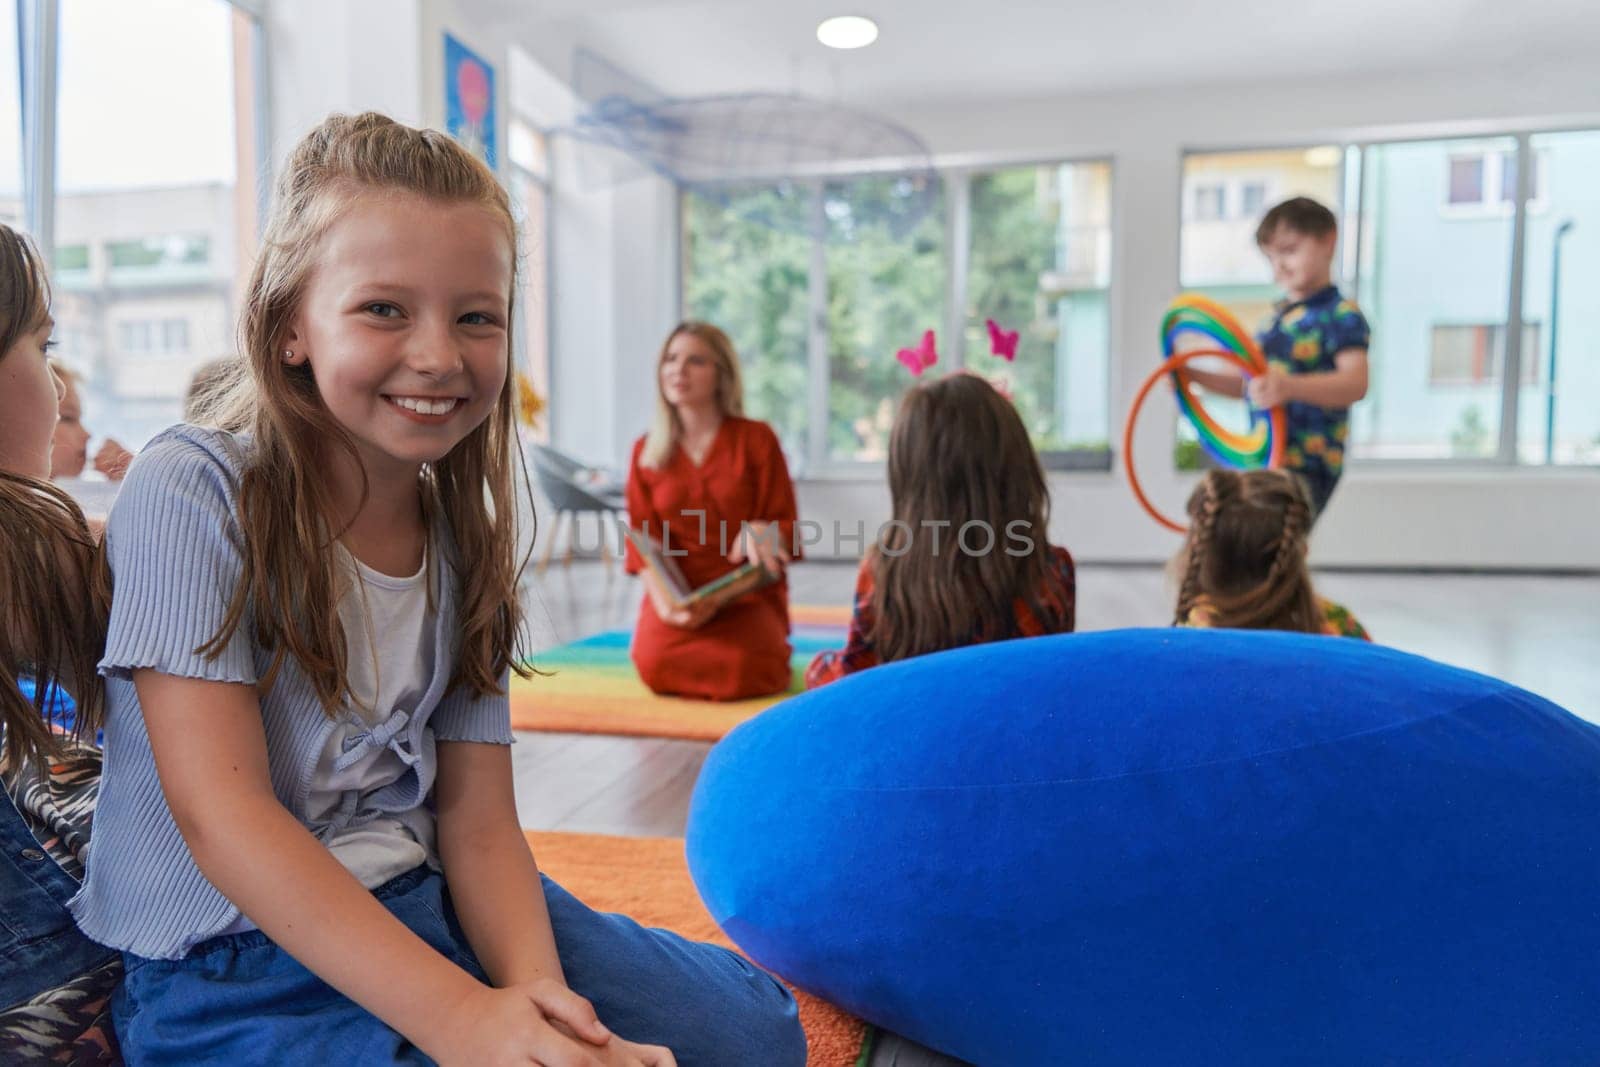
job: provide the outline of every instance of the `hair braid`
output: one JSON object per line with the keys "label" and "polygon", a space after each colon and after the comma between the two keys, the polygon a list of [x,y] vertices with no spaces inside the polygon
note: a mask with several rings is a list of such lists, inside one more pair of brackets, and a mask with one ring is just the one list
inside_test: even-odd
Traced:
{"label": "hair braid", "polygon": [[1272,629],[1318,632],[1321,618],[1308,573],[1305,550],[1311,523],[1310,507],[1295,477],[1282,471],[1261,470],[1248,472],[1210,471],[1190,499],[1191,533],[1186,547],[1189,557],[1175,622],[1185,624],[1197,601],[1205,600],[1214,624],[1225,628]]}
{"label": "hair braid", "polygon": [[1222,471],[1208,471],[1190,502],[1191,525],[1186,546],[1187,563],[1176,609],[1174,622],[1178,625],[1186,624],[1189,615],[1201,595],[1202,579],[1207,555],[1213,540],[1217,516],[1232,487]]}
{"label": "hair braid", "polygon": [[1297,493],[1285,504],[1282,530],[1274,546],[1273,560],[1266,581],[1267,586],[1276,586],[1291,569],[1296,559],[1303,553],[1308,520],[1308,509]]}

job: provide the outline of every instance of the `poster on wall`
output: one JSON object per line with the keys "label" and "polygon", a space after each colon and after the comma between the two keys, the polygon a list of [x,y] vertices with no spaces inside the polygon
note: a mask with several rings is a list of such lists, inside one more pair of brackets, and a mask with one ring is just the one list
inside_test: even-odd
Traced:
{"label": "poster on wall", "polygon": [[496,115],[493,67],[447,32],[444,36],[445,55],[446,128],[448,132],[493,169],[497,168],[496,135]]}

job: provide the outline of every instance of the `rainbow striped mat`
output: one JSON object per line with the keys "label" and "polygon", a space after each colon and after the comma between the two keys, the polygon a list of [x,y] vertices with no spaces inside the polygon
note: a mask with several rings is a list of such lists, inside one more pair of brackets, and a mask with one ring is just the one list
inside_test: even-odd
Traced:
{"label": "rainbow striped mat", "polygon": [[843,647],[850,614],[849,607],[794,605],[790,608],[793,679],[788,693],[736,702],[714,702],[656,695],[640,682],[629,657],[630,629],[611,630],[536,654],[532,662],[547,674],[526,680],[513,676],[510,695],[512,726],[519,730],[591,733],[717,741],[738,724],[791,695],[803,691],[803,670],[817,651]]}

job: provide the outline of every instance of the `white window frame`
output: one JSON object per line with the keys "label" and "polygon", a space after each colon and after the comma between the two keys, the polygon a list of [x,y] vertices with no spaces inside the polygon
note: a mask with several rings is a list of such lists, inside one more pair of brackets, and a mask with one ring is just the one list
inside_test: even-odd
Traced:
{"label": "white window frame", "polygon": [[[1233,198],[1234,218],[1241,221],[1253,218],[1263,213],[1280,198],[1275,193],[1275,181],[1265,176],[1241,176],[1235,180],[1235,194]],[[1248,186],[1259,186],[1262,190],[1262,202],[1259,209],[1252,210],[1245,203],[1245,191]]]}
{"label": "white window frame", "polygon": [[[159,351],[166,355],[188,355],[191,351],[190,324],[188,318],[168,316],[160,320],[161,341]],[[175,346],[174,339],[178,342]]]}
{"label": "white window frame", "polygon": [[[1440,211],[1441,217],[1453,219],[1509,218],[1515,213],[1514,197],[1506,196],[1506,159],[1511,158],[1506,151],[1494,150],[1449,153],[1442,178]],[[1449,162],[1476,157],[1483,167],[1482,199],[1475,201],[1451,201]],[[1537,214],[1548,208],[1543,179],[1545,166],[1540,153],[1533,152],[1534,164],[1530,177],[1533,184],[1533,194],[1527,201],[1527,211]]]}
{"label": "white window frame", "polygon": [[[1455,379],[1434,377],[1432,361],[1432,345],[1436,343],[1437,332],[1442,329],[1477,329],[1501,331],[1502,350],[1505,343],[1505,325],[1501,323],[1467,320],[1459,321],[1443,320],[1430,323],[1430,354],[1425,383],[1430,391],[1439,392],[1479,390],[1493,387],[1496,383],[1492,377],[1482,379],[1460,378]],[[1525,318],[1522,325],[1525,343],[1530,339],[1526,336],[1531,330],[1536,347],[1543,347],[1542,322]],[[1520,388],[1535,387],[1541,385],[1537,363],[1532,365],[1532,378],[1528,377],[1528,364],[1525,360]],[[1490,335],[1490,353],[1494,352]]]}
{"label": "white window frame", "polygon": [[[1201,223],[1227,222],[1230,217],[1231,198],[1229,194],[1229,181],[1225,179],[1207,179],[1191,186],[1189,199],[1185,215],[1186,221]],[[1213,215],[1203,215],[1199,210],[1202,192],[1217,194],[1217,213]]]}

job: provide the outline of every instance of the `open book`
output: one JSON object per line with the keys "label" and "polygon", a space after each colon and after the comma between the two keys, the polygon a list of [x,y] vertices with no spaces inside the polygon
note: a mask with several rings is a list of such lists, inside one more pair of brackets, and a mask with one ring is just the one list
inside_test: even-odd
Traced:
{"label": "open book", "polygon": [[779,577],[757,562],[751,561],[698,588],[692,588],[673,558],[664,551],[660,543],[639,530],[624,526],[625,535],[644,561],[645,565],[660,583],[675,608],[684,608],[708,602],[720,605],[777,581]]}

